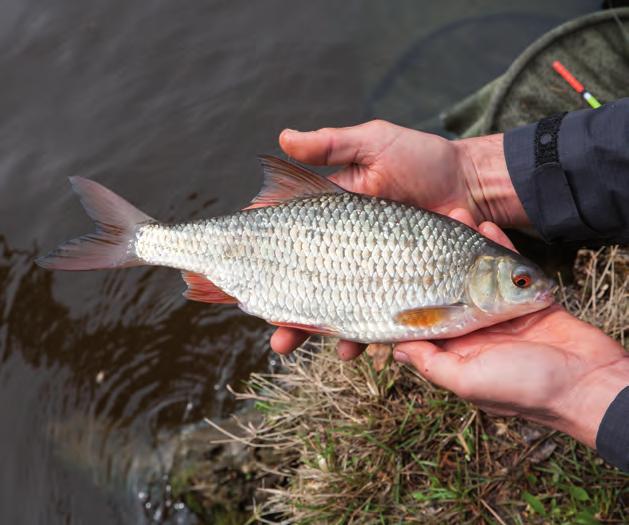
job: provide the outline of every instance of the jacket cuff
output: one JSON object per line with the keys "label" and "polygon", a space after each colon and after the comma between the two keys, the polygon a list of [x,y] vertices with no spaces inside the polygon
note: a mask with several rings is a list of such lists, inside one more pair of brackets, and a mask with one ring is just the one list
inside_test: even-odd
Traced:
{"label": "jacket cuff", "polygon": [[599,455],[609,463],[628,473],[629,471],[629,385],[621,391],[612,402],[604,415],[598,430],[596,438],[596,447]]}
{"label": "jacket cuff", "polygon": [[596,235],[583,220],[574,199],[572,187],[560,161],[563,152],[562,143],[567,138],[563,128],[562,115],[556,115],[540,121],[505,132],[504,141],[504,148],[507,167],[515,190],[531,223],[546,242],[579,240],[591,238]]}

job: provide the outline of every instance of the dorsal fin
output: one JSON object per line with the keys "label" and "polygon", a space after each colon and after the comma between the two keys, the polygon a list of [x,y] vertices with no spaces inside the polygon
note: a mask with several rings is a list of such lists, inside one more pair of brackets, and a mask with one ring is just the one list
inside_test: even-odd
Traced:
{"label": "dorsal fin", "polygon": [[292,199],[329,193],[342,193],[344,190],[326,178],[300,166],[269,155],[259,155],[259,159],[264,171],[264,181],[261,190],[246,209],[277,205]]}

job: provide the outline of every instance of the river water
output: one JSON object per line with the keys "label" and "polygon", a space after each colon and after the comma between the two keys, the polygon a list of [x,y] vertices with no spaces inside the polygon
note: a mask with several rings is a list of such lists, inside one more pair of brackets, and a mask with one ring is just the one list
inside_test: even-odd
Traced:
{"label": "river water", "polygon": [[247,204],[261,183],[256,153],[279,153],[275,137],[285,127],[304,129],[357,123],[375,116],[438,131],[437,113],[502,72],[529,42],[560,22],[598,7],[596,0],[530,1],[481,0],[471,1],[246,1],[88,0],[0,0],[0,524],[195,523],[195,518],[182,506],[168,507],[168,490],[158,484],[169,471],[168,444],[188,424],[228,415],[235,408],[225,386],[238,384],[253,370],[266,370],[272,359],[268,350],[269,327],[231,306],[188,303],[179,296],[184,287],[177,271],[154,268],[78,273],[50,273],[34,266],[33,257],[68,239],[92,228],[66,180],[72,174],[99,180],[157,219],[184,220],[230,212]]}

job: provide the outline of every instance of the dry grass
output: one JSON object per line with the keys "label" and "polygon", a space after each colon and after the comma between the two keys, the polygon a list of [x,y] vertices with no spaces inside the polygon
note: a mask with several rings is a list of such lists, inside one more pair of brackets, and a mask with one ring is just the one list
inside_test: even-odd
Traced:
{"label": "dry grass", "polygon": [[616,246],[600,248],[598,251],[583,249],[578,252],[574,270],[575,283],[569,286],[562,286],[561,295],[562,302],[569,311],[578,317],[600,328],[608,334],[618,340],[628,349],[628,342],[626,336],[629,329],[629,249]]}
{"label": "dry grass", "polygon": [[[324,341],[287,359],[280,374],[254,374],[240,399],[252,401],[264,415],[263,425],[245,430],[247,442],[254,447],[271,447],[283,455],[281,471],[285,481],[273,489],[264,489],[265,502],[257,507],[252,521],[271,523],[579,523],[624,523],[629,521],[627,476],[603,464],[595,453],[565,436],[517,419],[491,418],[446,391],[435,388],[409,369],[387,360],[372,361],[367,355],[353,363],[343,363],[331,352],[331,343]],[[625,342],[628,323],[629,251],[611,247],[596,251],[581,251],[575,269],[575,285],[563,287],[564,302],[571,311]]]}

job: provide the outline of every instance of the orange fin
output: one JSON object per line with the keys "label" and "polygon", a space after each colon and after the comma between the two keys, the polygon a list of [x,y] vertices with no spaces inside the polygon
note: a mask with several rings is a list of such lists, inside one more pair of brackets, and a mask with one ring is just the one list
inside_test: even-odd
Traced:
{"label": "orange fin", "polygon": [[187,299],[197,301],[211,303],[234,304],[238,302],[235,298],[225,293],[203,275],[198,273],[186,271],[182,271],[182,276],[189,288],[183,294]]}
{"label": "orange fin", "polygon": [[339,331],[326,327],[320,326],[308,325],[297,323],[293,323],[279,322],[269,321],[270,324],[280,327],[292,328],[296,329],[312,334],[319,334],[331,336],[337,336]]}
{"label": "orange fin", "polygon": [[403,325],[413,328],[427,328],[435,326],[448,319],[459,309],[465,308],[464,304],[455,304],[457,305],[436,306],[416,308],[403,311],[395,315],[395,321]]}
{"label": "orange fin", "polygon": [[331,193],[342,193],[344,190],[326,178],[300,166],[269,155],[260,155],[259,159],[264,171],[264,182],[261,190],[246,209],[277,205],[295,198]]}

